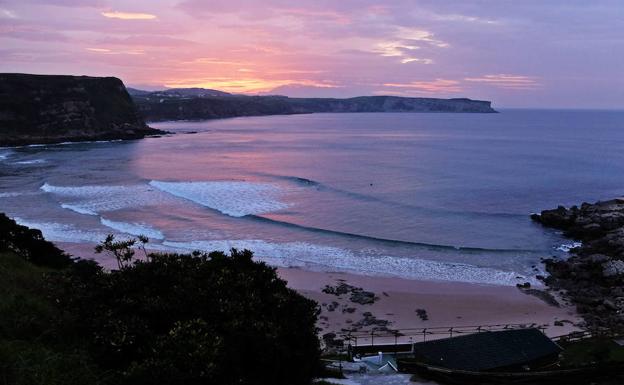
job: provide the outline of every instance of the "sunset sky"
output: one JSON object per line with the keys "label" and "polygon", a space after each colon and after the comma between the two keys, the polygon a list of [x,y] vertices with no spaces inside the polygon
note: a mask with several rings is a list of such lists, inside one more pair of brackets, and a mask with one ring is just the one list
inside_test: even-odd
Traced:
{"label": "sunset sky", "polygon": [[389,94],[406,96],[463,97],[492,100],[495,107],[624,108],[624,1],[529,0],[523,1],[304,0],[144,0],[122,1],[100,0],[0,0],[0,71],[51,74],[77,74],[120,77],[128,86],[150,89],[170,87],[204,87],[239,93],[277,93],[292,96],[331,96],[340,97]]}

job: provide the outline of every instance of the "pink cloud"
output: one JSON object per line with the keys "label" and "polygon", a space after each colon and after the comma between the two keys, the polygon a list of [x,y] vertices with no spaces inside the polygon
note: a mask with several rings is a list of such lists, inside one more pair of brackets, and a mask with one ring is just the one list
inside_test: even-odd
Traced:
{"label": "pink cloud", "polygon": [[383,86],[386,87],[404,89],[400,92],[404,92],[407,90],[416,92],[429,94],[444,93],[446,94],[451,93],[457,93],[463,91],[459,81],[446,79],[436,79],[432,81],[414,81],[406,83],[384,83]]}
{"label": "pink cloud", "polygon": [[305,93],[347,96],[376,93],[435,96],[463,94],[513,105],[560,98],[563,104],[581,99],[593,106],[594,100],[607,100],[624,104],[619,93],[622,51],[613,48],[622,40],[621,28],[612,6],[596,6],[589,2],[572,6],[563,0],[544,2],[493,3],[485,7],[457,0],[443,2],[404,0],[381,2],[377,0],[210,0],[137,0],[130,2],[114,0],[1,0],[0,19],[0,71],[52,72],[117,76],[129,83],[155,86],[204,84],[253,93],[276,88],[301,96]]}
{"label": "pink cloud", "polygon": [[519,75],[503,74],[495,74],[493,75],[484,75],[480,77],[469,77],[464,79],[465,81],[484,84],[502,88],[518,90],[533,90],[540,87],[541,85],[535,77]]}

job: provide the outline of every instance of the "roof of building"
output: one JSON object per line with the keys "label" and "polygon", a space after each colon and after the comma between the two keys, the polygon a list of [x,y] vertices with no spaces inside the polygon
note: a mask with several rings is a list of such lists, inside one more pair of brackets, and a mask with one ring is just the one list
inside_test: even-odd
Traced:
{"label": "roof of building", "polygon": [[415,356],[429,364],[455,369],[478,371],[484,371],[527,364],[543,358],[558,354],[562,349],[539,330],[533,328],[521,329],[491,332],[484,332],[449,338],[418,343],[414,344]]}

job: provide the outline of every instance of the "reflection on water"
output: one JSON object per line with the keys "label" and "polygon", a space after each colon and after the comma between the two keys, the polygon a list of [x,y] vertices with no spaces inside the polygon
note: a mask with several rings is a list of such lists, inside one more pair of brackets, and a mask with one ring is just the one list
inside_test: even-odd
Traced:
{"label": "reflection on water", "polygon": [[257,256],[277,265],[291,265],[320,270],[341,270],[415,278],[451,280],[512,285],[541,273],[540,257],[565,253],[557,248],[565,241],[557,234],[529,222],[529,213],[562,204],[620,196],[624,169],[622,112],[517,110],[494,114],[323,114],[229,119],[215,121],[162,123],[155,126],[180,134],[138,141],[88,143],[0,149],[0,210],[42,229],[47,237],[62,242],[95,242],[109,232],[122,235],[148,234],[155,249],[182,251],[204,248],[252,247]]}

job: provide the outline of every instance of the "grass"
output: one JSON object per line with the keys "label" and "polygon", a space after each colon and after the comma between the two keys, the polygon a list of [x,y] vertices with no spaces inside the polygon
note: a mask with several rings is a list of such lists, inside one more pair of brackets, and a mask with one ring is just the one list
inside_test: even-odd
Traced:
{"label": "grass", "polygon": [[59,320],[59,313],[52,302],[46,296],[44,276],[53,270],[36,266],[10,252],[0,252],[0,385],[11,384],[17,385],[38,384],[45,385],[102,384],[105,380],[88,360],[88,354],[63,340],[63,336],[58,336],[56,324]]}
{"label": "grass", "polygon": [[624,347],[620,346],[611,339],[603,337],[597,337],[570,343],[562,344],[564,350],[562,354],[562,362],[567,366],[582,366],[594,363],[624,363]]}

